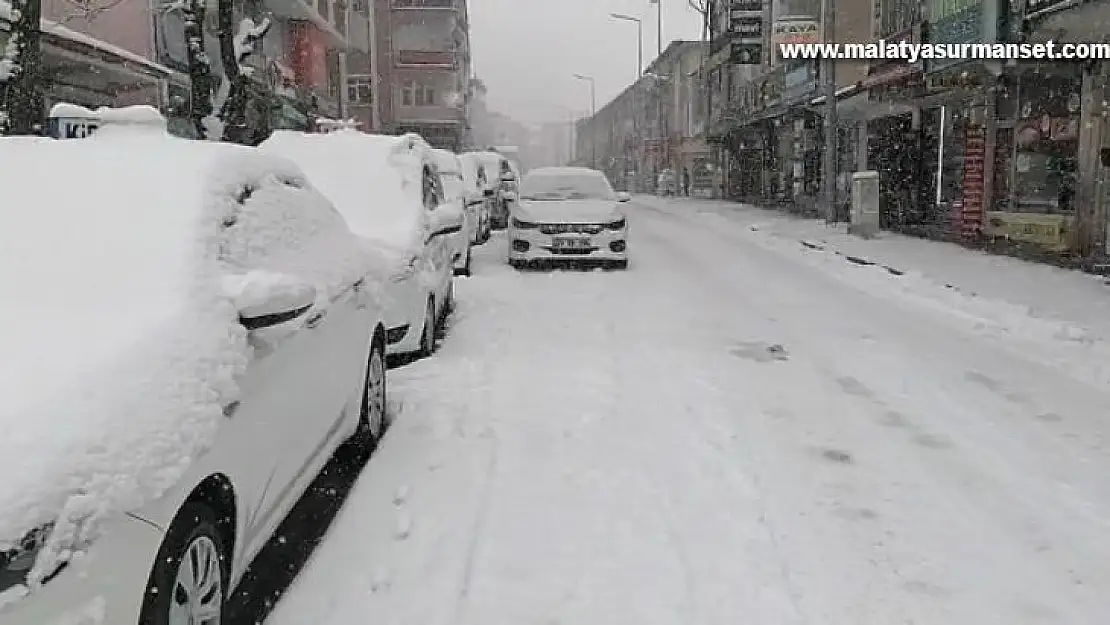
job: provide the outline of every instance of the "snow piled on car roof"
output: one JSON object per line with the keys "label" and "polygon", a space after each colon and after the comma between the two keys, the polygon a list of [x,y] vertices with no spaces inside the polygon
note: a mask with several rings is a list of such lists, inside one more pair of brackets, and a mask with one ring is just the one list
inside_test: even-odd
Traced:
{"label": "snow piled on car roof", "polygon": [[422,195],[422,167],[431,161],[430,147],[417,135],[390,136],[369,134],[352,130],[340,130],[325,134],[310,134],[291,131],[277,131],[260,146],[261,150],[290,158],[302,167],[314,185],[333,202],[356,234],[402,254],[407,253],[422,246],[426,215]]}
{"label": "snow piled on car roof", "polygon": [[[256,186],[273,174],[304,186],[303,174],[290,162],[238,146],[173,139],[145,110],[100,115],[110,120],[90,139],[66,140],[21,137],[0,139],[0,331],[6,366],[0,374],[0,434],[6,447],[0,461],[0,551],[34,528],[52,522],[86,536],[100,518],[141,507],[175,485],[193,460],[210,446],[223,418],[223,407],[238,398],[237,379],[249,362],[246,336],[221,278],[277,258],[283,249],[322,256],[296,270],[325,296],[366,269],[371,260],[334,211],[321,222],[289,224],[288,209],[273,195],[259,190],[240,204],[235,199],[245,184]],[[248,237],[238,225],[253,220],[255,234]]]}

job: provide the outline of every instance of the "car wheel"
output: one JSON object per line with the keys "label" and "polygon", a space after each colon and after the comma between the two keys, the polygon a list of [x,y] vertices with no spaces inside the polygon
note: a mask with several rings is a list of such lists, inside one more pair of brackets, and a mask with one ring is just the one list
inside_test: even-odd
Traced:
{"label": "car wheel", "polygon": [[193,624],[220,625],[224,620],[224,609],[229,580],[229,565],[228,548],[219,529],[219,516],[209,507],[199,503],[187,503],[179,511],[157,555],[150,577],[140,619],[142,625],[166,625]]}
{"label": "car wheel", "polygon": [[421,337],[419,353],[419,357],[427,357],[433,355],[435,348],[436,336],[436,317],[434,300],[429,298],[426,308],[426,312]]}
{"label": "car wheel", "polygon": [[372,345],[368,360],[367,373],[362,395],[358,428],[353,436],[343,446],[357,453],[372,452],[388,427],[386,383],[387,370],[384,343],[376,339]]}

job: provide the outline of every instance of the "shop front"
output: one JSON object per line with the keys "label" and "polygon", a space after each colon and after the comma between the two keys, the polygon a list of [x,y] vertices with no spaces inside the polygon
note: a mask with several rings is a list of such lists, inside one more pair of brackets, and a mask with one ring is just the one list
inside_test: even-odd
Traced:
{"label": "shop front", "polygon": [[[47,20],[43,20],[41,40],[42,65],[40,74],[44,83],[44,108],[41,116],[45,120],[52,106],[61,103],[70,103],[89,109],[135,105],[150,105],[166,113],[170,85],[188,80],[179,73],[143,57],[111,45]],[[7,22],[0,21],[0,50],[6,45],[9,34]]]}

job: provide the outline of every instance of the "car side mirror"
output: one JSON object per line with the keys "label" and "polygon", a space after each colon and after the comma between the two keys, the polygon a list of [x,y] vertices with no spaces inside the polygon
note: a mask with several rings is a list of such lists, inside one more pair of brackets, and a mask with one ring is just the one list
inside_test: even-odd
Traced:
{"label": "car side mirror", "polygon": [[617,193],[617,202],[628,202],[632,199],[629,193],[622,191]]}
{"label": "car side mirror", "polygon": [[247,330],[255,330],[275,326],[294,320],[308,312],[316,302],[317,291],[314,286],[288,275],[263,272],[252,272],[244,275],[229,277],[225,282],[225,290],[231,297],[239,313],[239,321]]}

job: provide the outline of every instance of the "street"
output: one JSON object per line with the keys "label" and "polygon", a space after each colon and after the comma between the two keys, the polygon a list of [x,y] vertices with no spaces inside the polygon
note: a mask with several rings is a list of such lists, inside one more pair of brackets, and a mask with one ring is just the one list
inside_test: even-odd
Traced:
{"label": "street", "polygon": [[[457,305],[438,353],[389,373],[396,421],[359,479],[325,539],[266,622],[270,625],[381,623],[401,625],[820,623],[843,625],[1034,623],[1110,623],[1110,468],[1106,346],[1099,330],[1026,314],[1025,302],[985,300],[946,284],[926,284],[910,266],[887,270],[767,232],[761,211],[693,201],[638,198],[628,208],[630,264],[627,272],[517,272],[506,266],[503,235],[474,251],[474,277],[456,282]],[[1090,280],[1092,298],[1107,288]]]}

